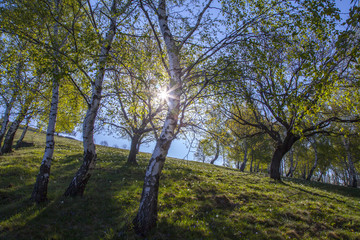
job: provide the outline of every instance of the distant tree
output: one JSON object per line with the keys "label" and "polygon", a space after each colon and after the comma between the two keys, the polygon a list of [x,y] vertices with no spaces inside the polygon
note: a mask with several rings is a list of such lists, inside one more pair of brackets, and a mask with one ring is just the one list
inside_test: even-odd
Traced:
{"label": "distant tree", "polygon": [[165,70],[161,68],[161,60],[157,58],[155,43],[152,39],[147,36],[145,31],[144,37],[132,38],[128,39],[129,51],[124,51],[122,46],[121,52],[116,52],[116,47],[114,50],[114,57],[122,52],[132,53],[127,56],[123,53],[120,66],[114,66],[108,77],[105,87],[105,93],[106,97],[103,102],[99,118],[100,125],[108,128],[111,133],[130,140],[130,150],[127,162],[129,164],[137,164],[136,157],[141,144],[152,141],[157,138],[158,133],[165,108],[166,95],[166,91],[162,74]]}
{"label": "distant tree", "polygon": [[107,146],[109,146],[107,141],[104,140],[100,142],[100,145]]}

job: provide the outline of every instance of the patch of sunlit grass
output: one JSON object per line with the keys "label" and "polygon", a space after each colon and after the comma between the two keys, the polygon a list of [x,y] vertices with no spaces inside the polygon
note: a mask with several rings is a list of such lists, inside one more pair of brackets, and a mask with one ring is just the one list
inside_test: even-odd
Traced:
{"label": "patch of sunlit grass", "polygon": [[[148,239],[302,239],[359,239],[360,219],[360,190],[287,178],[283,183],[273,181],[263,175],[243,173],[233,169],[167,158],[160,181],[159,198],[159,216],[157,230]],[[25,141],[33,144],[0,157],[0,239],[141,239],[132,231],[132,220],[136,214],[142,189],[144,175],[149,155],[141,152],[138,157],[139,166],[130,166],[126,164],[127,152],[123,150],[98,146],[98,161],[82,198],[64,198],[62,195],[82,161],[82,143],[66,138],[56,138],[56,149],[52,164],[48,195],[49,201],[38,206],[28,201],[43,154],[45,134],[30,132]]]}

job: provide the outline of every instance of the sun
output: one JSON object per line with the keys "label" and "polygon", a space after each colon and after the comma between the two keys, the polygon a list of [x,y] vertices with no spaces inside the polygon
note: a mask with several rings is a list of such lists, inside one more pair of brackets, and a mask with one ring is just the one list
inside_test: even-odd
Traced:
{"label": "sun", "polygon": [[159,98],[162,100],[166,100],[169,96],[167,91],[165,90],[161,90],[159,94]]}

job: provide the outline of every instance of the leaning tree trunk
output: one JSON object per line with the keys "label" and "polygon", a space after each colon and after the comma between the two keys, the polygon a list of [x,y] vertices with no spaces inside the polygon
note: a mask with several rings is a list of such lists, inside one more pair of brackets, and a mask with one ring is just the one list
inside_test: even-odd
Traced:
{"label": "leaning tree trunk", "polygon": [[279,143],[275,149],[271,162],[270,167],[270,178],[271,178],[275,180],[281,180],[280,171],[280,167],[283,156],[290,150],[293,145],[299,138],[290,133],[288,133],[283,142]]}
{"label": "leaning tree trunk", "polygon": [[29,127],[29,125],[30,121],[32,117],[31,115],[26,118],[26,123],[23,130],[21,135],[16,144],[15,149],[21,148],[20,147],[26,134]]}
{"label": "leaning tree trunk", "polygon": [[244,143],[244,149],[245,147],[244,152],[244,158],[240,168],[241,173],[242,172],[244,172],[246,165],[248,159],[247,158],[248,148],[246,140]]}
{"label": "leaning tree trunk", "polygon": [[165,162],[166,157],[172,141],[174,138],[175,128],[177,127],[177,123],[180,110],[181,82],[181,68],[179,54],[179,50],[168,26],[165,0],[161,0],[159,4],[158,13],[159,26],[166,45],[169,63],[170,81],[168,103],[168,111],[162,130],[160,137],[157,142],[147,168],[138,212],[133,222],[135,230],[140,235],[146,235],[156,226],[157,218],[157,208],[159,184],[160,175]]}
{"label": "leaning tree trunk", "polygon": [[5,111],[3,116],[3,120],[0,131],[0,149],[1,147],[3,138],[6,132],[7,126],[8,126],[10,113],[17,96],[17,92],[14,92],[11,98],[10,103],[9,101],[6,105]]}
{"label": "leaning tree trunk", "polygon": [[[41,164],[39,173],[38,173],[35,185],[30,199],[38,203],[43,202],[47,200],[47,192],[50,173],[51,162],[53,155],[55,144],[54,136],[58,109],[59,95],[59,85],[58,80],[54,77],[53,84],[51,105],[50,108],[49,120],[48,125],[46,137],[46,145],[45,150]],[[55,77],[58,70],[56,66],[55,73]]]}
{"label": "leaning tree trunk", "polygon": [[138,134],[134,134],[131,139],[131,145],[127,161],[128,164],[134,165],[138,165],[136,159],[136,158],[138,151],[139,147],[140,137]]}
{"label": "leaning tree trunk", "polygon": [[214,157],[211,161],[210,159],[210,164],[214,164],[217,159],[218,159],[220,152],[220,146],[218,142],[216,141],[215,140],[216,148],[216,152]]}
{"label": "leaning tree trunk", "polygon": [[96,75],[95,80],[92,84],[92,95],[85,118],[83,124],[83,144],[84,148],[83,163],[80,168],[75,175],[69,186],[63,195],[73,197],[78,196],[82,196],[84,192],[87,183],[91,175],[91,170],[93,170],[95,166],[97,156],[93,137],[94,133],[94,125],[97,114],[100,104],[102,88],[105,73],[105,69],[107,62],[110,49],[112,45],[113,39],[115,35],[116,29],[116,25],[117,15],[116,11],[117,5],[117,0],[113,0],[111,9],[111,13],[110,24],[106,37],[101,46],[97,72]]}
{"label": "leaning tree trunk", "polygon": [[314,150],[315,156],[314,164],[312,168],[310,170],[308,175],[306,179],[308,181],[310,181],[313,174],[317,166],[318,162],[318,155],[316,143],[316,141],[314,138],[314,143],[312,143],[312,144]]}
{"label": "leaning tree trunk", "polygon": [[31,103],[33,99],[34,98],[28,97],[25,102],[20,111],[20,112],[15,120],[10,126],[6,134],[3,145],[1,149],[1,154],[8,153],[12,151],[12,147],[15,135],[21,123],[24,119]]}

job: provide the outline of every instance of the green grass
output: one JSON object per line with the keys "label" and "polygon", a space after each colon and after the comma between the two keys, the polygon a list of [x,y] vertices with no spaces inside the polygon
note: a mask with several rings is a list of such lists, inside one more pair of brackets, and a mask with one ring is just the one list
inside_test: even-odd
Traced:
{"label": "green grass", "polygon": [[[167,159],[161,179],[159,194],[159,215],[157,231],[146,239],[360,239],[360,190],[293,179],[284,179],[283,183],[273,181],[264,175],[243,173],[233,169],[174,159]],[[43,154],[45,134],[30,132],[24,141],[34,144],[0,157],[0,239],[142,239],[133,233],[131,223],[136,213],[141,193],[144,175],[149,155],[139,154],[139,166],[126,166],[127,151],[98,146],[98,162],[86,189],[84,197],[75,199],[61,197],[82,161],[82,142],[60,137],[56,138],[56,150],[52,164],[48,195],[49,202],[39,205],[28,201]]]}

